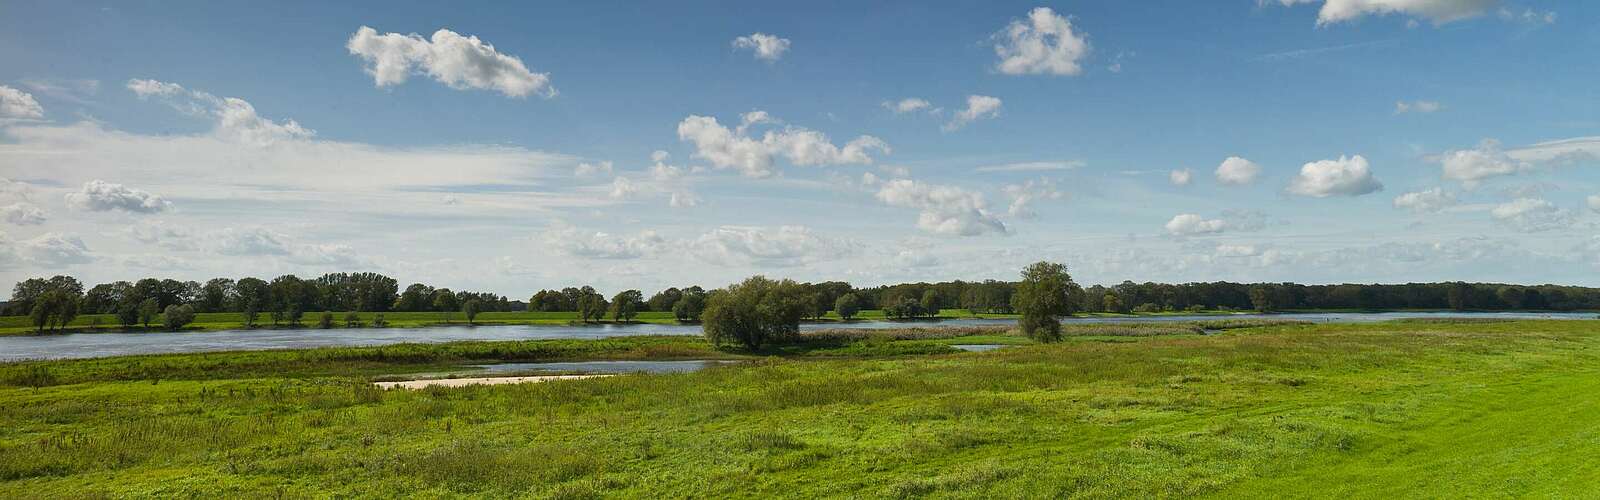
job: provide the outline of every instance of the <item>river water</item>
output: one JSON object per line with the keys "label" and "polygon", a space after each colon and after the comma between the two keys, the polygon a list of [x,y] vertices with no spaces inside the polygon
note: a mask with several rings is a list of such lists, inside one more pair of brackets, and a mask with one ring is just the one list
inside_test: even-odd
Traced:
{"label": "river water", "polygon": [[[122,355],[380,345],[407,343],[560,339],[595,339],[620,336],[647,335],[700,335],[699,325],[632,324],[574,326],[548,325],[452,326],[416,328],[312,329],[274,329],[191,332],[94,333],[30,336],[0,336],[0,360],[90,358]],[[1352,313],[1185,315],[1091,318],[1068,318],[1063,322],[1084,323],[1169,322],[1203,320],[1264,318],[1300,320],[1318,322],[1368,322],[1412,318],[1594,319],[1594,313],[1467,313],[1445,312],[1392,312],[1388,313]],[[960,319],[910,322],[862,321],[843,325],[835,323],[801,324],[802,330],[837,328],[858,328],[875,329],[917,326],[974,326],[1015,324],[1013,319]]]}

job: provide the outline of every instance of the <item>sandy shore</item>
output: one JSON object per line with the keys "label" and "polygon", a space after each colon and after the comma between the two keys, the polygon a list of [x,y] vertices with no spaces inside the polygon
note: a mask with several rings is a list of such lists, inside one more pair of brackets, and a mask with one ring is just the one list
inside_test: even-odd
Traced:
{"label": "sandy shore", "polygon": [[571,380],[608,377],[614,375],[606,374],[595,374],[593,375],[560,375],[538,376],[492,377],[468,378],[432,379],[386,382],[373,382],[376,386],[386,389],[394,388],[413,389],[419,389],[432,386],[455,387],[461,387],[471,385],[488,385],[530,383],[534,383],[558,380]]}

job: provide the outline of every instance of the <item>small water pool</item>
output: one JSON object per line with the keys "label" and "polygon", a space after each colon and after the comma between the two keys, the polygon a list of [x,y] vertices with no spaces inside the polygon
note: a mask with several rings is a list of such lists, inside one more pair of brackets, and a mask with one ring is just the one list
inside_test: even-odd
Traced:
{"label": "small water pool", "polygon": [[595,361],[561,362],[505,363],[474,365],[470,366],[482,370],[471,372],[477,374],[494,374],[524,372],[571,372],[605,374],[630,373],[679,373],[692,372],[715,366],[737,363],[737,361],[719,360],[677,360],[673,361]]}
{"label": "small water pool", "polygon": [[973,352],[984,352],[991,351],[1005,347],[1009,347],[1008,345],[996,344],[953,344],[950,346],[964,351]]}

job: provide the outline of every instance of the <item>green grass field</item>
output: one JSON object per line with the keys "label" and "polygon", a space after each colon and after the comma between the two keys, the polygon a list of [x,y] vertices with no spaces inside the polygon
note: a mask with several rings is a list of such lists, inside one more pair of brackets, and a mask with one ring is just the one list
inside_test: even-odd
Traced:
{"label": "green grass field", "polygon": [[[691,337],[641,337],[591,341],[500,342],[135,357],[0,365],[0,497],[498,497],[571,498],[910,496],[981,498],[1050,497],[1286,497],[1291,498],[1592,497],[1600,479],[1600,340],[1600,321],[1432,322],[1411,321],[1356,325],[1288,325],[1235,329],[1216,335],[1140,335],[1134,328],[1076,327],[1067,343],[1039,345],[991,328],[938,333],[836,334],[754,355],[717,350]],[[370,379],[490,359],[701,359],[714,357],[751,361],[701,372],[418,391],[373,389]],[[954,352],[951,343],[1019,344],[986,354]]]}

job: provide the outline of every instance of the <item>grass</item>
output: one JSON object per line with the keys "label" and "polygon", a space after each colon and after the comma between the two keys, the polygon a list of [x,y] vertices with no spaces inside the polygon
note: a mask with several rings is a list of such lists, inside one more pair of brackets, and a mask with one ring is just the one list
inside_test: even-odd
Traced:
{"label": "grass", "polygon": [[[1590,458],[1600,452],[1600,323],[1585,321],[1518,321],[1482,323],[1285,324],[1245,326],[1210,335],[1102,336],[1091,330],[1069,330],[1072,341],[1042,346],[994,329],[823,334],[759,356],[718,350],[690,338],[641,337],[590,341],[499,342],[139,357],[0,364],[0,497],[241,497],[373,496],[578,498],[583,497],[1145,497],[1587,497],[1600,477]],[[366,383],[376,376],[480,359],[674,358],[755,357],[753,362],[683,374],[637,375],[535,384],[383,392]],[[918,353],[916,346],[1012,342],[1016,347],[984,353]]]}

